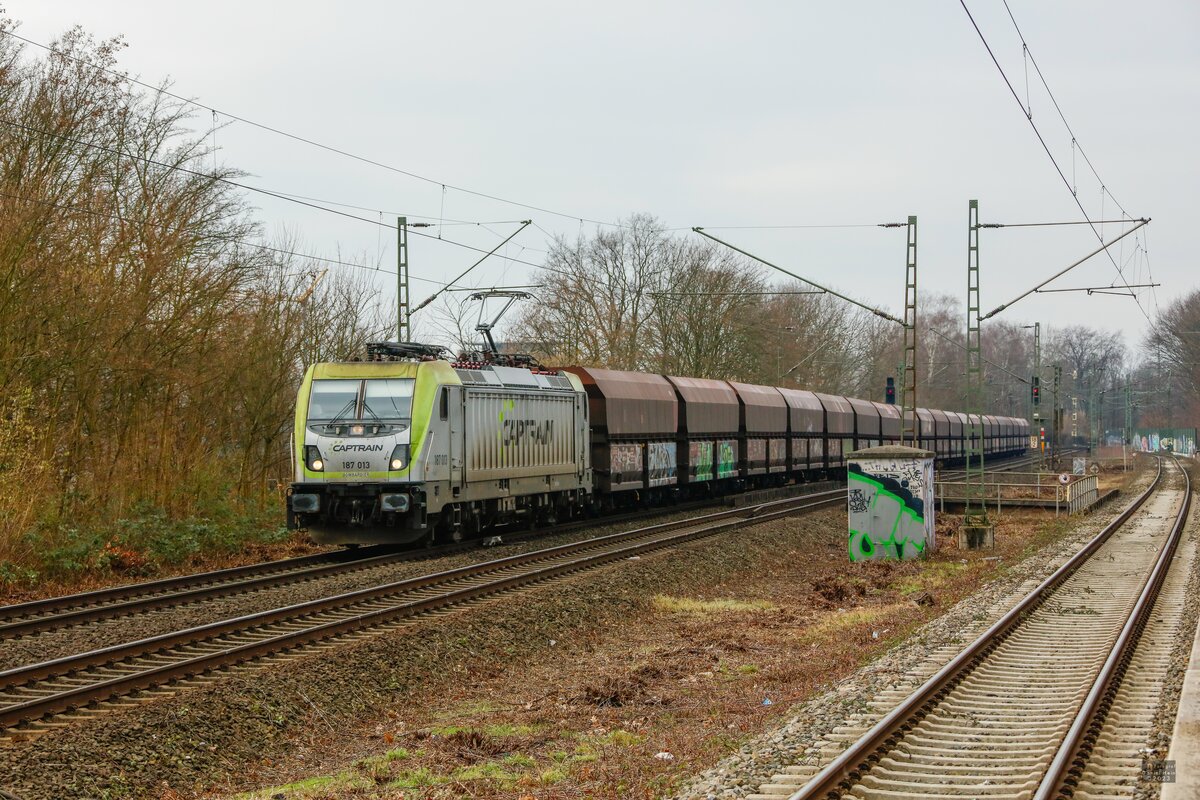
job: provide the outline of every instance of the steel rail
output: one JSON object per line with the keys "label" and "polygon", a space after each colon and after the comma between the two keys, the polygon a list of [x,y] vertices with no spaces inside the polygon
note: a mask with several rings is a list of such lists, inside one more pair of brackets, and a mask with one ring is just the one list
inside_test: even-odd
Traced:
{"label": "steel rail", "polygon": [[[1039,463],[1041,457],[1020,455],[1022,456],[1013,456],[999,461],[992,459],[990,463],[996,466],[986,468],[988,472],[1001,472],[1014,471],[1019,467]],[[949,480],[955,476],[965,475],[965,470],[955,470],[940,471],[938,480]],[[1078,449],[1065,449],[1060,455],[1068,455],[1079,451]]]}
{"label": "steel rail", "polygon": [[[102,604],[68,608],[62,611],[21,618],[0,624],[0,639],[12,638],[61,627],[147,611],[268,588],[275,586],[312,580],[330,575],[354,572],[388,564],[433,557],[425,552],[407,552],[353,558],[308,566],[301,564],[289,567],[280,562],[263,562],[262,566],[279,566],[275,569],[256,572],[251,568],[259,565],[246,565],[247,572],[210,583],[191,583],[181,580],[178,590],[159,593],[134,594],[128,599]],[[143,584],[135,584],[128,588],[135,588]],[[201,573],[211,576],[218,573]]]}
{"label": "steel rail", "polygon": [[1069,797],[1087,760],[1084,752],[1091,749],[1099,735],[1114,696],[1150,616],[1185,528],[1190,507],[1192,487],[1189,473],[1171,456],[1185,480],[1184,498],[1170,532],[1128,615],[1114,644],[1036,792],[1033,800],[1046,800],[1058,796]]}
{"label": "steel rail", "polygon": [[377,598],[401,586],[408,591],[566,556],[566,561],[461,588],[449,587],[436,595],[286,632],[256,642],[244,643],[123,676],[71,688],[0,708],[0,730],[168,683],[348,633],[545,580],[631,556],[684,543],[743,526],[773,520],[845,500],[845,490],[834,491],[786,499],[650,527],[510,557],[393,584],[234,619],[0,673],[0,686],[9,689],[140,656],[160,653],[167,648],[194,645],[233,632],[247,632],[273,622],[291,620],[346,604],[347,599]]}
{"label": "steel rail", "polygon": [[851,788],[881,757],[881,752],[891,748],[929,712],[931,706],[942,698],[993,650],[997,647],[1019,622],[1095,553],[1146,501],[1157,489],[1162,477],[1162,462],[1157,458],[1157,470],[1151,485],[1090,541],[956,656],[798,790],[787,800],[812,800],[819,797],[839,797]]}
{"label": "steel rail", "polygon": [[358,550],[343,550],[251,564],[200,573],[195,573],[47,598],[16,604],[0,606],[0,619],[19,620],[38,615],[57,613],[63,610],[94,606],[111,601],[161,592],[171,592],[181,588],[220,581],[235,580],[251,574],[261,574],[270,569],[300,569],[333,561],[343,562],[369,556],[380,548],[365,548]]}
{"label": "steel rail", "polygon": [[[471,540],[424,549],[396,550],[394,546],[379,545],[353,550],[345,550],[266,562],[45,599],[17,605],[0,607],[0,623],[0,639],[12,638],[66,626],[133,614],[322,578],[330,575],[351,573],[389,564],[425,560],[478,549],[481,541]],[[550,528],[508,536],[507,544],[538,537],[564,534],[594,526],[617,524],[627,521],[709,507],[716,501],[704,500],[649,511],[568,522]]]}

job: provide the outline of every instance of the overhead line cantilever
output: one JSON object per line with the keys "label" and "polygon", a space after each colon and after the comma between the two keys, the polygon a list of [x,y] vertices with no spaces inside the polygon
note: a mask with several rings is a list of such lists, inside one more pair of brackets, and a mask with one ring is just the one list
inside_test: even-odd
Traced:
{"label": "overhead line cantilever", "polygon": [[822,291],[859,307],[863,308],[880,317],[903,326],[904,321],[878,308],[856,300],[794,273],[788,270],[716,237],[708,233],[702,227],[692,227],[693,231],[741,254],[796,279],[813,286]]}
{"label": "overhead line cantilever", "polygon": [[[1114,244],[1130,234],[1151,222],[1149,218],[1143,218],[1137,221],[1138,224],[1111,240],[1082,258],[1074,262],[1054,275],[1008,302],[994,309],[982,317],[980,321],[986,320],[1031,294],[1039,292],[1042,288],[1099,253],[1106,251]],[[1127,283],[1125,288],[1129,288]]]}

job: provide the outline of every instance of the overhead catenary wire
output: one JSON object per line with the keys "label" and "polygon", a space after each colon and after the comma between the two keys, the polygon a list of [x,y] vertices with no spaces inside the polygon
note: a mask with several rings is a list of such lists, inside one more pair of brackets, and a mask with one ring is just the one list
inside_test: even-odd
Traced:
{"label": "overhead catenary wire", "polygon": [[[1073,153],[1077,150],[1100,185],[1103,192],[1107,193],[1112,200],[1126,217],[1132,217],[1112,194],[1078,141],[1076,136],[1042,72],[1026,41],[1007,0],[1003,0],[1006,11],[1022,44],[1023,51],[1029,62],[1033,64],[1036,73],[1060,118],[1071,137],[1072,149]],[[1029,114],[1033,113],[1030,107]]]}
{"label": "overhead catenary wire", "polygon": [[623,224],[592,219],[514,200],[493,194],[475,190],[426,176],[330,145],[239,115],[228,112],[170,91],[161,86],[156,86],[134,78],[123,72],[105,67],[19,35],[10,30],[0,29],[0,33],[47,51],[58,56],[106,73],[127,82],[167,96],[196,108],[311,146],[410,178],[466,194],[573,220],[586,221],[593,224],[620,228],[629,227]]}
{"label": "overhead catenary wire", "polygon": [[[796,229],[834,229],[879,227],[877,223],[853,223],[851,224],[795,224],[773,225],[728,225],[714,226],[710,225],[700,226],[705,230],[773,230]],[[694,230],[693,225],[675,228],[668,228],[669,231]]]}
{"label": "overhead catenary wire", "polygon": [[[1107,286],[1091,287],[1078,287],[1051,289],[1040,289],[1038,293],[1060,293],[1081,292],[1107,294],[1113,294],[1115,289],[1122,288],[1112,285]],[[1136,283],[1131,285],[1132,288],[1149,288],[1162,284],[1142,283]],[[1123,297],[1126,293],[1120,292]]]}
{"label": "overhead catenary wire", "polygon": [[652,296],[669,297],[697,297],[718,296],[722,297],[745,296],[807,295],[816,295],[825,294],[825,290],[766,290],[760,291],[694,292],[672,291],[652,291],[647,294]]}
{"label": "overhead catenary wire", "polygon": [[1102,224],[1127,224],[1131,222],[1136,221],[1131,218],[1124,218],[1117,220],[1087,220],[1052,222],[1020,223],[983,223],[978,226],[981,228],[1006,228],[1029,227],[1046,227]]}
{"label": "overhead catenary wire", "polygon": [[[136,155],[105,146],[30,126],[0,117],[0,123],[32,133],[53,137],[129,159],[138,161],[165,169],[221,183],[248,191],[272,197],[313,209],[391,230],[398,230],[396,225],[342,211],[315,203],[287,196],[274,191],[239,182],[231,179],[202,172],[177,165],[169,164],[144,156]],[[464,243],[415,230],[410,227],[408,233],[481,253],[489,251]],[[540,269],[542,265],[517,259],[510,260]]]}
{"label": "overhead catenary wire", "polygon": [[[348,267],[374,273],[381,273],[394,275],[397,271],[317,255],[264,244],[243,239],[224,239],[223,242],[333,265]],[[87,208],[76,206],[0,191],[0,197],[43,205],[54,208],[112,220],[131,225],[142,225],[170,231],[170,226],[149,220],[140,220]],[[448,285],[441,281],[413,276],[411,279],[443,287]]]}
{"label": "overhead catenary wire", "polygon": [[[1024,292],[1008,302],[1001,305],[979,318],[980,322],[989,319],[1015,303],[1031,294],[1039,292],[1045,286],[1101,252],[1109,252],[1108,248],[1113,244],[1134,232],[1149,223],[1149,219],[1138,220],[1138,225],[1126,231],[1107,243],[1102,243],[1100,247],[1051,276],[1034,287]],[[1132,289],[1126,280],[1121,288],[1125,288],[1132,293]]]}
{"label": "overhead catenary wire", "polygon": [[[1072,198],[1092,230],[1103,245],[1103,237],[1101,232],[1092,221],[1073,186],[1066,176],[1034,120],[1031,112],[1020,98],[967,5],[965,0],[960,0],[960,4],[966,13],[972,25],[1013,97],[1018,104],[1063,183],[1071,193]],[[1128,283],[1120,266],[1106,247],[1101,249],[1108,257],[1118,275],[1128,289]],[[1136,305],[1152,326],[1154,322],[1135,294],[1134,298]]]}
{"label": "overhead catenary wire", "polygon": [[522,223],[521,227],[462,272],[443,287],[412,309],[410,316],[414,315],[434,301],[438,296],[461,280],[476,267],[493,254],[532,223],[527,220]]}
{"label": "overhead catenary wire", "polygon": [[773,263],[759,257],[707,233],[700,227],[693,227],[693,231],[733,250],[745,256],[810,285],[852,304],[865,309],[882,318],[901,325],[906,323],[883,310],[854,299],[807,279]]}

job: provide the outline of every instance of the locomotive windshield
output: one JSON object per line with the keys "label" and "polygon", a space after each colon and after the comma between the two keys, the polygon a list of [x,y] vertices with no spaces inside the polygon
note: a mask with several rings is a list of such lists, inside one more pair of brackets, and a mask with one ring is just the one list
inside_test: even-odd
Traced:
{"label": "locomotive windshield", "polygon": [[319,379],[312,382],[309,404],[308,421],[316,423],[343,423],[359,421],[392,422],[407,422],[411,416],[411,405],[415,382],[412,378],[390,379],[351,380],[341,379]]}
{"label": "locomotive windshield", "polygon": [[314,380],[312,384],[308,417],[310,421],[327,422],[336,419],[353,419],[357,417],[357,403],[361,380]]}
{"label": "locomotive windshield", "polygon": [[365,381],[363,418],[388,421],[407,420],[411,417],[411,406],[415,381],[411,379],[373,379]]}

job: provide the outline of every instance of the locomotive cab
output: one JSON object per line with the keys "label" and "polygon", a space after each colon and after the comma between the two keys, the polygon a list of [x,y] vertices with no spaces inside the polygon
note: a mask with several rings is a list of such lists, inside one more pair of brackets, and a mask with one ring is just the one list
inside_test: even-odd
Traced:
{"label": "locomotive cab", "polygon": [[368,362],[317,364],[308,370],[298,396],[293,444],[295,476],[288,499],[288,527],[307,529],[314,539],[323,543],[406,542],[425,537],[428,526],[420,448],[435,436],[434,398],[453,373],[444,362]]}

